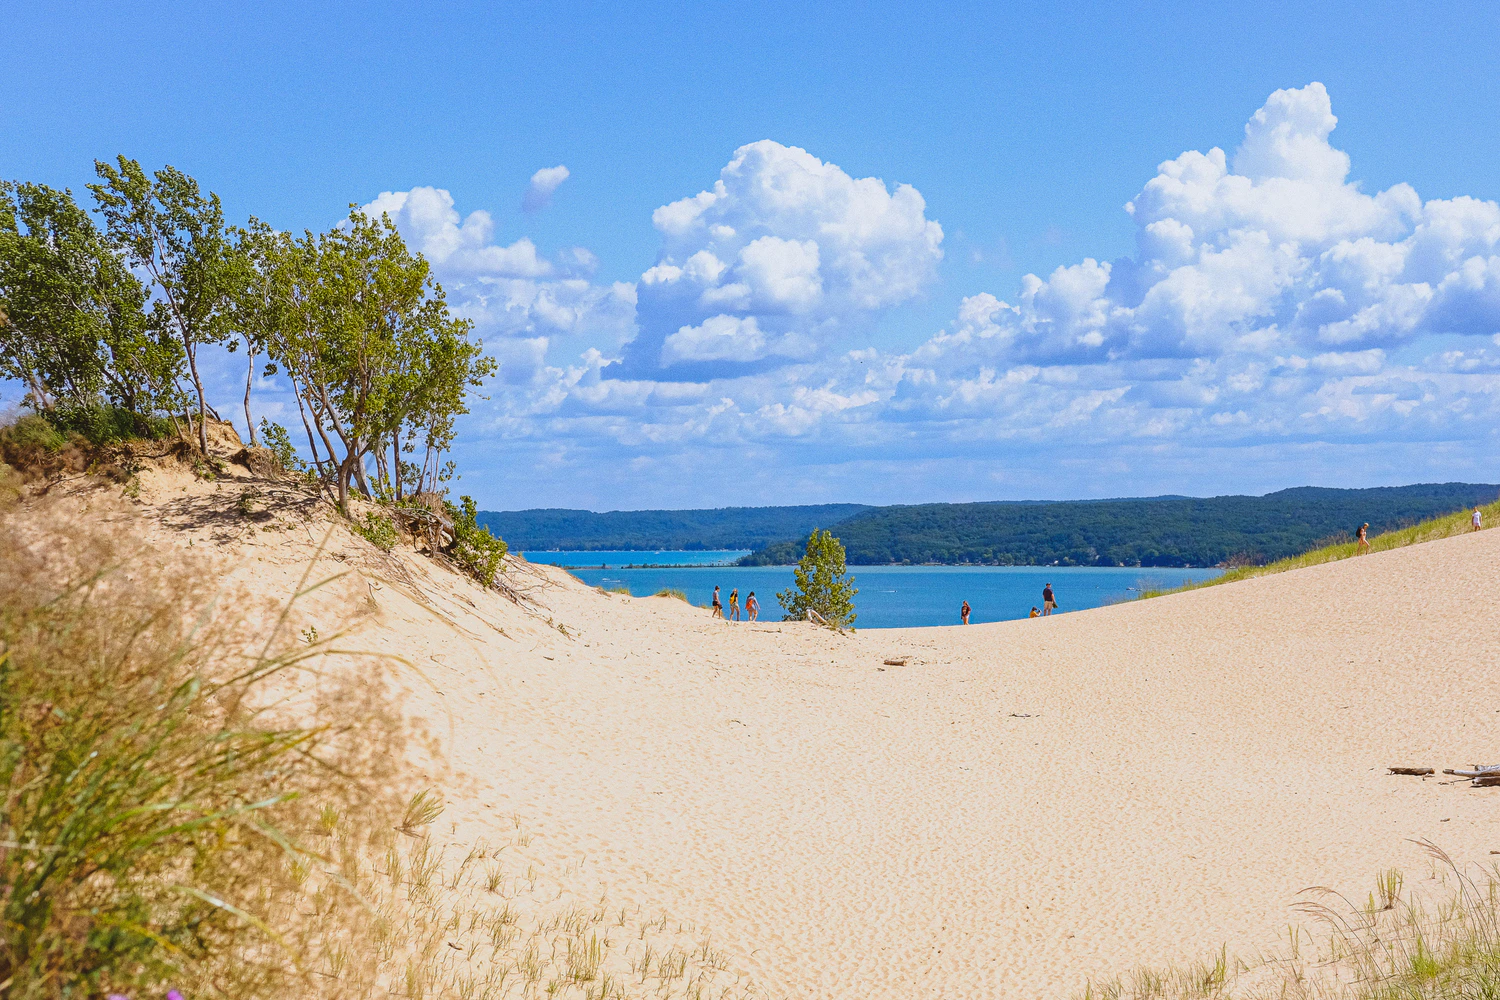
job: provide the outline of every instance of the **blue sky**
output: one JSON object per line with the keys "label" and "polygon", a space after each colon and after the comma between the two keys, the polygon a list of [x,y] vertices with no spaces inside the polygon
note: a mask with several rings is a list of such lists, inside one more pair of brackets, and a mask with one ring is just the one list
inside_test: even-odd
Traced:
{"label": "blue sky", "polygon": [[[704,506],[849,500],[871,502],[1261,492],[1294,484],[1373,485],[1448,479],[1493,480],[1500,371],[1500,110],[1494,4],[1458,3],[1421,11],[1378,5],[1188,5],[1064,12],[984,6],[918,13],[908,5],[472,6],[263,6],[189,12],[153,4],[37,6],[7,12],[7,71],[0,83],[0,174],[83,189],[94,159],[119,153],[183,168],[222,195],[232,218],[255,214],[282,228],[327,228],[352,202],[390,211],[476,325],[504,371],[462,427],[460,488],[489,508]],[[292,412],[274,379],[256,394],[268,414]],[[225,366],[214,391],[233,400],[233,367]]]}

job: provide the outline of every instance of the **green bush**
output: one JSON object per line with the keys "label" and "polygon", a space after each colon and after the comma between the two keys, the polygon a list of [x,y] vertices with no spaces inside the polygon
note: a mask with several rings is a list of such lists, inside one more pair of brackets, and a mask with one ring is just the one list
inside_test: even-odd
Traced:
{"label": "green bush", "polygon": [[12,425],[4,430],[8,444],[16,448],[25,450],[34,449],[57,452],[68,444],[66,436],[58,432],[54,425],[43,416],[33,414],[23,416]]}
{"label": "green bush", "polygon": [[675,588],[663,588],[652,596],[672,598],[691,603],[683,590]]}
{"label": "green bush", "polygon": [[351,526],[354,531],[382,550],[389,552],[401,538],[392,518],[371,512],[365,512],[362,524],[358,522],[351,522]]}
{"label": "green bush", "polygon": [[157,440],[172,436],[174,430],[170,420],[162,417],[139,414],[121,406],[95,404],[79,406],[65,406],[49,412],[45,417],[62,433],[77,433],[93,445],[110,445],[132,440]]}
{"label": "green bush", "polygon": [[794,572],[795,588],[778,593],[777,598],[785,612],[782,620],[801,620],[807,617],[807,610],[815,611],[835,629],[852,628],[856,617],[852,598],[857,594],[853,578],[847,575],[844,547],[829,531],[815,529],[809,537],[805,552]]}
{"label": "green bush", "polygon": [[445,499],[444,505],[454,524],[454,541],[448,551],[449,556],[466,572],[485,587],[492,586],[508,549],[505,542],[491,534],[489,529],[477,523],[477,506],[470,496],[461,496],[461,506],[456,507]]}
{"label": "green bush", "polygon": [[261,443],[271,452],[279,466],[286,472],[304,472],[308,466],[298,456],[287,429],[283,426],[263,418],[259,428]]}

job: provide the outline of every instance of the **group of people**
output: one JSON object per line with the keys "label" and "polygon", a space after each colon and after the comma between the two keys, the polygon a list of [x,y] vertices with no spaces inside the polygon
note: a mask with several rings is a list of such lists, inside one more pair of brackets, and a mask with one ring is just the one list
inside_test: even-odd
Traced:
{"label": "group of people", "polygon": [[[726,616],[721,599],[721,588],[716,585],[713,590],[712,605],[712,616],[720,619],[737,621],[741,620],[738,588],[732,589],[729,598],[729,610]],[[754,591],[750,591],[746,598],[744,608],[746,621],[757,622],[760,606]]]}
{"label": "group of people", "polygon": [[[1031,609],[1028,618],[1033,618],[1051,615],[1058,608],[1051,583],[1047,582],[1044,587],[1042,594],[1042,606],[1040,610],[1034,605]],[[968,601],[964,600],[961,605],[960,611],[961,623],[968,626],[971,613],[971,607]]]}

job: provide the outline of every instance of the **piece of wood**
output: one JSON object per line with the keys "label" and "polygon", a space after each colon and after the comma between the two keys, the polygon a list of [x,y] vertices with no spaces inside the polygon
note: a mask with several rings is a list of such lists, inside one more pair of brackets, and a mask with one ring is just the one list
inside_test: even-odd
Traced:
{"label": "piece of wood", "polygon": [[906,666],[910,657],[900,657],[898,658],[892,658],[883,660],[884,665],[891,666]]}
{"label": "piece of wood", "polygon": [[1475,778],[1486,775],[1500,775],[1500,765],[1474,765],[1467,769],[1444,769],[1443,773],[1463,777]]}
{"label": "piece of wood", "polygon": [[1500,774],[1488,774],[1475,777],[1471,780],[1471,785],[1475,787],[1484,787],[1500,785]]}
{"label": "piece of wood", "polygon": [[1435,773],[1435,769],[1431,767],[1389,767],[1389,773],[1393,775],[1408,775],[1417,776],[1432,775]]}

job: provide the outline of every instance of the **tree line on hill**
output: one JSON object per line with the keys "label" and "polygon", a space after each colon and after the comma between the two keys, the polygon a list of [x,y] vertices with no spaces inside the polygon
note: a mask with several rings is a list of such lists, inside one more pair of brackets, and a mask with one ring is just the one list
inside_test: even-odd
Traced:
{"label": "tree line on hill", "polygon": [[[442,457],[452,444],[455,418],[467,411],[466,398],[495,368],[472,335],[470,321],[453,316],[424,259],[407,248],[388,217],[371,218],[354,206],[344,221],[322,233],[279,232],[252,216],[244,227],[227,223],[219,197],[170,165],[148,175],[136,161],[120,156],[116,162],[95,161],[99,183],[89,185],[100,222],[67,191],[24,181],[0,181],[0,376],[24,383],[27,405],[64,430],[108,424],[125,433],[156,436],[168,425],[208,452],[207,421],[214,413],[205,394],[199,351],[211,344],[244,354],[244,410],[252,445],[260,444],[250,400],[256,377],[284,373],[292,385],[315,476],[344,510],[352,489],[370,498],[394,498],[435,490],[453,473]],[[285,429],[262,419],[259,438],[289,461],[295,453]]]}
{"label": "tree line on hill", "polygon": [[778,507],[619,511],[596,513],[582,510],[548,509],[479,513],[479,520],[521,550],[636,551],[755,549],[781,539],[808,535],[815,527],[837,523],[870,507],[857,503]]}
{"label": "tree line on hill", "polygon": [[[1349,535],[1367,521],[1373,533],[1393,529],[1480,503],[1494,502],[1500,485],[1449,483],[1352,490],[1302,487],[1261,496],[1177,497],[1045,503],[1006,503],[932,504],[873,508],[830,525],[845,548],[848,564],[1038,565],[1175,567],[1262,563],[1298,554],[1323,541]],[[795,564],[808,543],[806,536],[770,544],[739,561],[742,566]]]}

